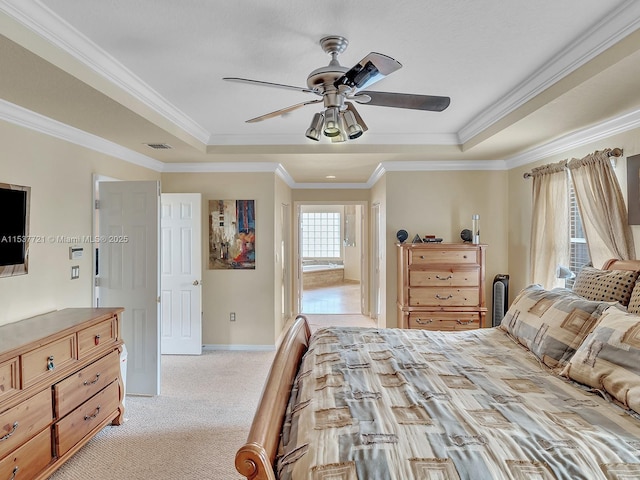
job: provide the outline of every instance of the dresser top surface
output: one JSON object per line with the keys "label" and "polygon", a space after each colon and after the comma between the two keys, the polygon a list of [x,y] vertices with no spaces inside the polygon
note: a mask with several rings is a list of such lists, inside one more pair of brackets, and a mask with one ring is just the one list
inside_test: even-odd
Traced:
{"label": "dresser top surface", "polygon": [[72,331],[80,325],[98,322],[121,312],[124,308],[69,308],[43,314],[0,326],[0,354],[34,343],[45,343],[50,337]]}

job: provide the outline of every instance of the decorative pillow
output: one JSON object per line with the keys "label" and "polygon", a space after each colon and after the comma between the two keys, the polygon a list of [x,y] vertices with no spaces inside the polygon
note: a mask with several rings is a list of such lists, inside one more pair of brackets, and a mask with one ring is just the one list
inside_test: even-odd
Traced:
{"label": "decorative pillow", "polygon": [[640,289],[639,282],[637,282],[634,287],[632,291],[630,300],[626,310],[630,313],[640,314]]}
{"label": "decorative pillow", "polygon": [[633,288],[640,272],[636,271],[616,270],[601,270],[591,267],[584,267],[577,276],[572,290],[579,295],[594,301],[618,302],[624,306],[629,304]]}
{"label": "decorative pillow", "polygon": [[547,366],[559,372],[573,355],[584,339],[595,326],[603,312],[614,303],[587,300],[568,289],[558,288],[549,291],[538,285],[530,285],[520,292],[505,315],[500,326],[541,360]]}
{"label": "decorative pillow", "polygon": [[616,308],[610,308],[604,312],[597,326],[578,349],[561,374],[576,381],[598,389],[603,389],[624,406],[640,414],[640,316],[624,312]]}

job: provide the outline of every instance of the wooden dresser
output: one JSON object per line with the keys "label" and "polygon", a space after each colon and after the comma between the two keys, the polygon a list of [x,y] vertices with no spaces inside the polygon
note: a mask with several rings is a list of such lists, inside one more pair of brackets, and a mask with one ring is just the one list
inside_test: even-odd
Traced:
{"label": "wooden dresser", "polygon": [[398,285],[397,290],[398,326],[402,328],[414,328],[436,330],[462,330],[483,327],[487,310],[485,306],[485,245],[461,243],[406,243],[397,245],[398,259]]}
{"label": "wooden dresser", "polygon": [[109,423],[122,424],[124,412],[123,402],[124,390],[120,370],[120,354],[123,344],[119,334],[121,308],[71,308],[33,317],[17,322],[0,326],[0,480],[19,480],[46,479],[90,439]]}

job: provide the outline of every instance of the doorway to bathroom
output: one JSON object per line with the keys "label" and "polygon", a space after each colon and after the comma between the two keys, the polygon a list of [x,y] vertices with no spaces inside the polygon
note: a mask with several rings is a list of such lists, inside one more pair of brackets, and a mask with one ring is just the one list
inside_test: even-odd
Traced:
{"label": "doorway to bathroom", "polygon": [[366,202],[338,203],[314,203],[306,202],[297,205],[298,228],[297,232],[298,272],[297,280],[298,312],[306,314],[368,314],[367,299],[366,236]]}

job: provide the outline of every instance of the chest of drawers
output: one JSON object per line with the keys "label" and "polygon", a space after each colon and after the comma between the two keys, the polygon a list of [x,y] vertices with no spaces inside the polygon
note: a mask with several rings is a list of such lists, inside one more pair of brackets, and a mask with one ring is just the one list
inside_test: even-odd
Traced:
{"label": "chest of drawers", "polygon": [[415,244],[397,244],[398,260],[398,285],[397,290],[398,326],[402,328],[418,328],[436,330],[463,330],[477,328],[484,326],[486,314],[484,287],[485,279],[485,245],[480,245],[461,243],[419,243]]}
{"label": "chest of drawers", "polygon": [[121,308],[70,308],[0,326],[0,479],[41,480],[47,478],[90,439],[109,423],[118,425],[123,422],[124,409],[123,404],[124,388],[120,371],[120,354],[122,346],[119,330]]}

